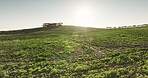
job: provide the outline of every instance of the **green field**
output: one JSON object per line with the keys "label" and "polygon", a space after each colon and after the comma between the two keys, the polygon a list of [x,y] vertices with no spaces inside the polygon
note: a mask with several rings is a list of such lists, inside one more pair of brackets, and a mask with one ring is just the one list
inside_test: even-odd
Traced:
{"label": "green field", "polygon": [[0,34],[0,78],[148,78],[148,26],[142,27],[125,28],[119,29],[110,29],[88,28],[82,27],[66,26],[61,27],[53,28],[48,27],[46,28],[39,28],[22,30],[12,31],[1,31]]}

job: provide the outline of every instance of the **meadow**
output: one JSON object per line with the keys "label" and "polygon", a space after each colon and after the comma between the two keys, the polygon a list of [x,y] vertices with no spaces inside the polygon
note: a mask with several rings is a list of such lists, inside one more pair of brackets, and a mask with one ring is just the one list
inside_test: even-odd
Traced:
{"label": "meadow", "polygon": [[123,28],[111,29],[105,29],[95,28],[83,27],[65,26],[53,28],[50,27],[30,29],[11,31],[0,31],[0,78],[148,78],[148,26],[142,27]]}

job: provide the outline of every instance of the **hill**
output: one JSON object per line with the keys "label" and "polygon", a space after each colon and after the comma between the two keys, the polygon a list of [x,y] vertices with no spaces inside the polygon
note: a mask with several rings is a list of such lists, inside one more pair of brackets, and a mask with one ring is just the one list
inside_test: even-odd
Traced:
{"label": "hill", "polygon": [[66,26],[55,28],[39,28],[22,30],[12,31],[0,31],[0,78],[74,78],[72,77],[81,78],[148,78],[148,26],[142,27],[138,27],[118,29],[105,29],[82,27]]}

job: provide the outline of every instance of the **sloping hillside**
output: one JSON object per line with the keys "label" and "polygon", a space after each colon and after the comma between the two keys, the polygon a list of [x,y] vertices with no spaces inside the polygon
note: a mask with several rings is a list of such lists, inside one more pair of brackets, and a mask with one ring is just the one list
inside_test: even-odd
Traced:
{"label": "sloping hillside", "polygon": [[82,27],[66,26],[55,28],[40,28],[23,30],[13,31],[6,31],[0,32],[0,78],[75,78],[73,77],[80,78],[148,78],[148,26],[135,28],[113,29],[108,29],[88,28]]}

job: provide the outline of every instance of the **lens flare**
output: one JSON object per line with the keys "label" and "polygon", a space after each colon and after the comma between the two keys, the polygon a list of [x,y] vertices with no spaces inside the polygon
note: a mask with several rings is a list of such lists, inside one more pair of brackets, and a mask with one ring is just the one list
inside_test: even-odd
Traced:
{"label": "lens flare", "polygon": [[94,17],[93,14],[94,16],[92,9],[88,7],[84,6],[83,7],[79,7],[76,12],[76,25],[83,26],[92,26],[93,24]]}

